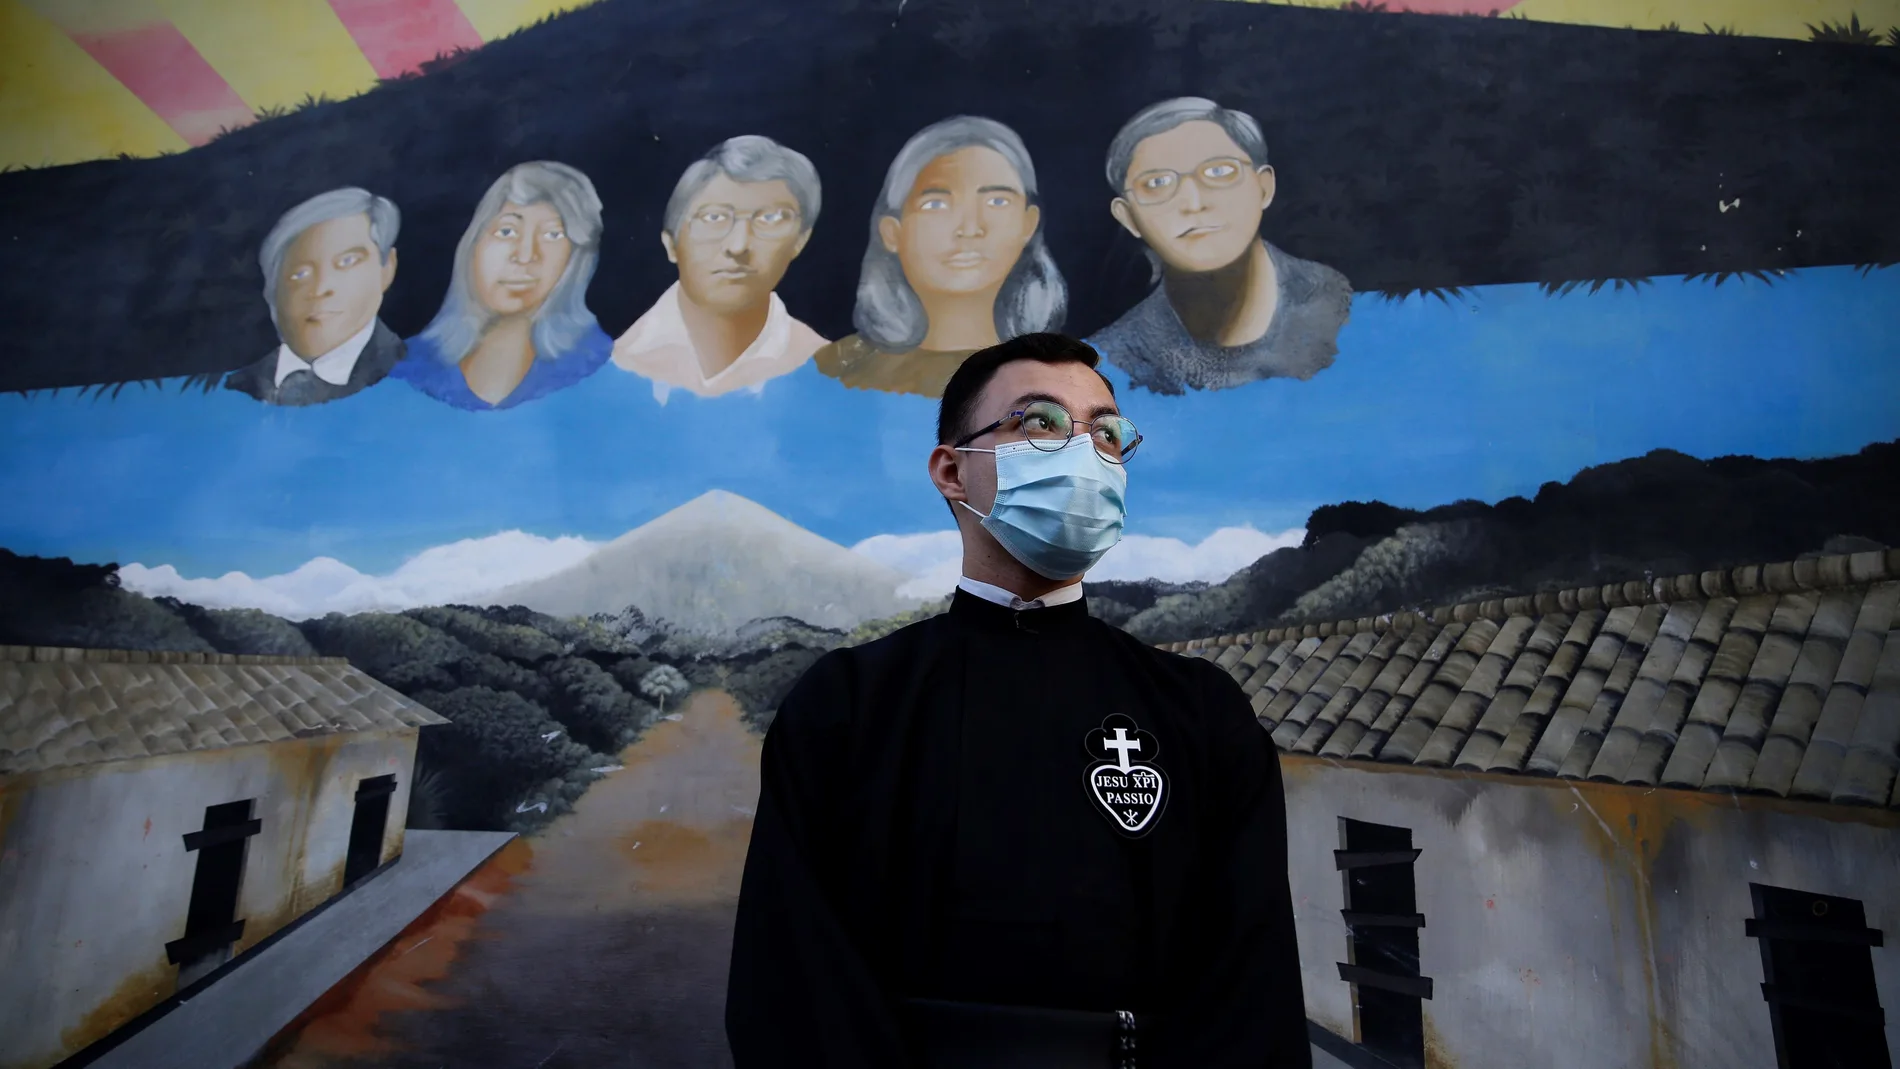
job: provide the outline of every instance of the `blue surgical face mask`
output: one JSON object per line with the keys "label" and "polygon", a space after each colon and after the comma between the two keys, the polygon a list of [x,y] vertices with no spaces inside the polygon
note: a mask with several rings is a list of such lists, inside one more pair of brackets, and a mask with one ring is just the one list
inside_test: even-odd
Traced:
{"label": "blue surgical face mask", "polygon": [[1127,481],[1126,468],[1103,459],[1088,435],[1078,435],[1058,450],[1042,450],[1027,441],[1008,443],[993,450],[964,448],[968,452],[993,452],[996,458],[997,492],[991,512],[986,516],[962,501],[1011,556],[1041,577],[1060,580],[1082,575],[1120,540],[1125,522],[1124,495]]}

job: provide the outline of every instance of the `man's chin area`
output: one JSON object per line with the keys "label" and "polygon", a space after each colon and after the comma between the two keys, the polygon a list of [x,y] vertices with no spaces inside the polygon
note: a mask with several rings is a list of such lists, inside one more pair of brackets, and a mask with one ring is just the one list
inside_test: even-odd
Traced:
{"label": "man's chin area", "polygon": [[687,300],[706,313],[721,318],[743,318],[749,315],[755,315],[768,306],[771,290],[758,288],[749,281],[742,283],[721,281],[712,286],[702,295],[687,294]]}

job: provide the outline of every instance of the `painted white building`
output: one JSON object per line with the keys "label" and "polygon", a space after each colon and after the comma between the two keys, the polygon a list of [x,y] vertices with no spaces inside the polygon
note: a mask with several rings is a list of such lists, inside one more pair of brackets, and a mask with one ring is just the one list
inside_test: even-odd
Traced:
{"label": "painted white building", "polygon": [[351,667],[342,659],[0,647],[0,963],[0,1069],[39,1069],[56,1064],[196,983],[214,981],[223,965],[400,856],[418,732],[445,720]]}
{"label": "painted white building", "polygon": [[1473,1069],[1796,1069],[1805,1065],[1885,1069],[1900,1049],[1900,715],[1900,549],[1756,566],[1177,644],[1232,673],[1282,752],[1289,825],[1289,863],[1308,1017],[1352,1064]]}

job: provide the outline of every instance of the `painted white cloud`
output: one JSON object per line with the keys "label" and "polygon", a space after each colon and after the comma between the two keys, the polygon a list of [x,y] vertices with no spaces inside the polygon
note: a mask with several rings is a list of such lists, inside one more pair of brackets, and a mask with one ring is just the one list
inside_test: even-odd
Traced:
{"label": "painted white cloud", "polygon": [[913,578],[898,587],[899,597],[935,599],[953,591],[961,574],[961,541],[957,532],[953,530],[919,534],[873,536],[853,545],[851,549]]}
{"label": "painted white cloud", "polygon": [[[296,621],[334,612],[397,611],[422,606],[475,601],[512,584],[543,578],[579,563],[602,545],[577,537],[547,538],[513,530],[425,549],[386,575],[369,575],[329,556],[316,558],[287,573],[257,578],[242,572],[199,578],[183,576],[171,565],[124,564],[119,573],[124,587],[147,596],[169,596],[210,608],[254,608]],[[1218,582],[1272,550],[1301,543],[1303,530],[1271,534],[1248,527],[1220,528],[1195,545],[1173,538],[1131,535],[1109,552],[1089,576],[1106,579]],[[961,543],[956,531],[873,536],[851,549],[911,577],[897,592],[904,597],[937,598],[953,590],[960,574]]]}
{"label": "painted white cloud", "polygon": [[[1169,582],[1221,582],[1243,567],[1278,549],[1302,544],[1304,529],[1269,534],[1250,527],[1227,527],[1216,530],[1194,545],[1176,538],[1130,535],[1108,552],[1088,577],[1095,580],[1135,580],[1151,578]],[[938,597],[953,590],[960,574],[961,543],[955,530],[920,534],[872,536],[851,548],[913,577],[898,590],[900,595],[914,597]]]}
{"label": "painted white cloud", "polygon": [[514,583],[538,579],[576,564],[596,550],[600,544],[576,537],[545,538],[515,530],[481,538],[464,540],[424,550],[385,576],[366,575],[333,558],[318,557],[287,573],[257,579],[237,571],[213,578],[185,578],[172,565],[147,566],[133,562],[119,570],[122,586],[148,596],[166,595],[211,608],[255,608],[298,621],[330,612],[395,611],[421,606],[468,601]]}

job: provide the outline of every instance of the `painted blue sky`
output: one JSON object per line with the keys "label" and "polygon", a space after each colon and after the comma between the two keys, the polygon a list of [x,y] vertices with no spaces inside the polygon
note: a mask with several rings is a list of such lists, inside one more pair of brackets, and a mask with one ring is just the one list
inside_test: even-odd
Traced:
{"label": "painted blue sky", "polygon": [[[609,539],[715,487],[738,493],[844,545],[875,534],[943,530],[951,522],[924,476],[936,402],[846,389],[808,366],[754,394],[701,399],[677,392],[660,406],[645,381],[608,365],[581,385],[510,411],[467,413],[440,404],[393,379],[340,402],[304,409],[269,409],[233,392],[126,387],[118,396],[0,395],[0,544],[17,552],[176,567],[188,575],[281,573],[321,554],[378,573],[429,546],[508,530]],[[1827,456],[1900,436],[1900,270],[1809,269],[1774,282],[1660,280],[1639,290],[1547,297],[1531,286],[1484,287],[1463,300],[1357,298],[1335,365],[1306,382],[1276,380],[1227,391],[1166,398],[1116,384],[1147,440],[1132,472],[1130,532],[1197,540],[1219,527],[1297,528],[1316,505],[1355,498],[1418,507],[1527,493],[1588,466],[1667,447],[1694,455]]]}

